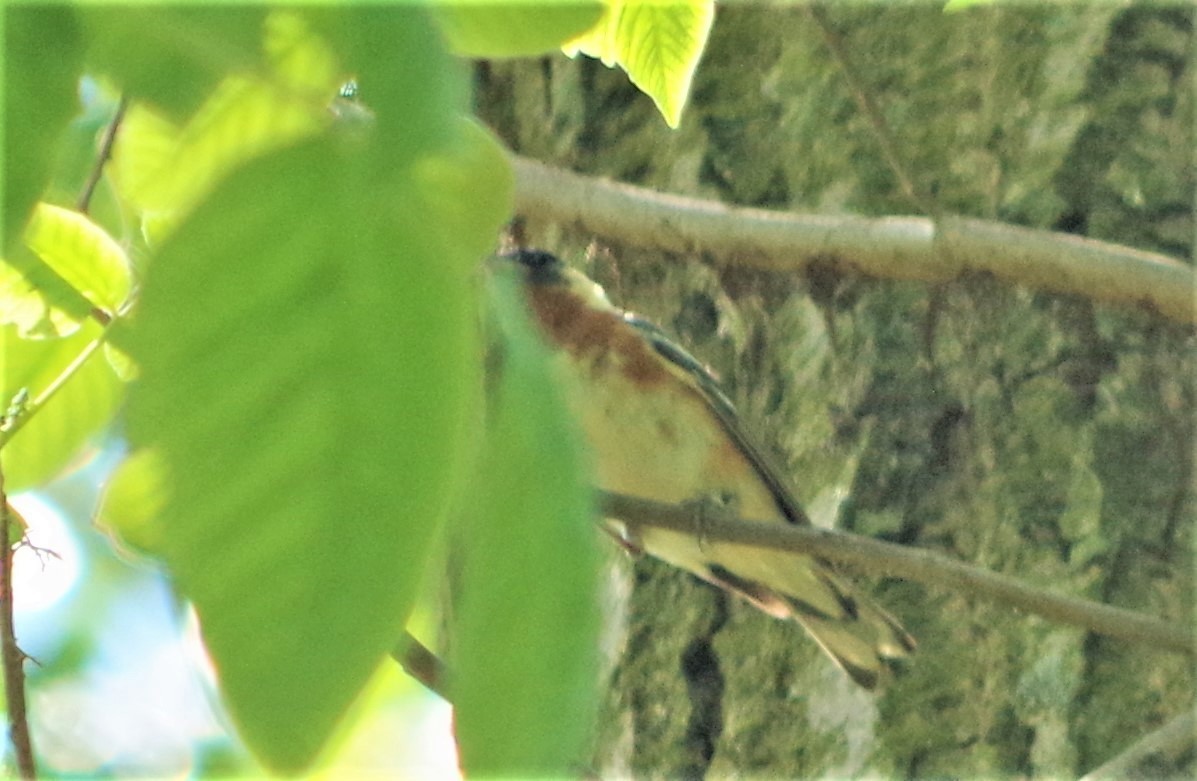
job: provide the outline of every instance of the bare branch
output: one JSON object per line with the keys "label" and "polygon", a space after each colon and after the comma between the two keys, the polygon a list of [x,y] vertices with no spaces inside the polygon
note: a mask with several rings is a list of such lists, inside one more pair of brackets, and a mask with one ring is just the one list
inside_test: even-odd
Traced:
{"label": "bare branch", "polygon": [[3,667],[6,710],[8,717],[8,730],[16,761],[19,778],[24,779],[35,779],[37,774],[31,738],[26,715],[26,696],[23,664],[26,657],[17,644],[14,627],[14,598],[12,587],[13,546],[9,541],[12,525],[12,519],[4,486],[4,471],[0,468],[0,542],[3,546],[0,556],[0,663]]}
{"label": "bare branch", "polygon": [[811,3],[805,9],[820,30],[826,44],[840,68],[847,84],[863,114],[870,124],[886,162],[894,173],[903,192],[914,205],[925,214],[935,217],[937,210],[935,205],[923,190],[916,185],[899,153],[889,126],[854,65],[840,34],[827,17],[826,9],[821,3]]}
{"label": "bare branch", "polygon": [[406,673],[448,702],[452,702],[446,687],[446,671],[444,663],[431,651],[408,632],[404,632],[403,637],[398,645],[392,650],[391,655]]}
{"label": "bare branch", "polygon": [[1162,727],[1150,733],[1134,743],[1119,755],[1082,777],[1080,781],[1103,781],[1107,779],[1120,779],[1136,777],[1138,768],[1145,760],[1154,755],[1162,755],[1176,757],[1193,748],[1197,731],[1197,717],[1190,711],[1177,716]]}
{"label": "bare branch", "polygon": [[758,522],[730,518],[712,518],[685,505],[671,505],[600,491],[600,505],[604,515],[636,525],[700,534],[707,541],[727,542],[816,555],[874,574],[893,576],[992,600],[1058,622],[1079,626],[1096,633],[1164,650],[1197,655],[1197,643],[1191,626],[1170,624],[1135,612],[1077,598],[1058,595],[1026,585],[1016,579],[962,563],[929,551],[896,545],[869,538],[813,527]]}
{"label": "bare branch", "polygon": [[122,94],[119,101],[113,117],[106,128],[100,143],[99,149],[88,178],[77,200],[76,208],[80,213],[87,214],[92,196],[101,178],[104,166],[110,157],[118,129],[122,121],[128,105],[128,97]]}
{"label": "bare branch", "polygon": [[1197,323],[1194,295],[1197,283],[1193,268],[1173,258],[1081,237],[964,218],[827,216],[734,207],[575,174],[517,156],[511,157],[517,178],[516,207],[521,215],[577,225],[610,241],[691,256],[709,256],[722,265],[737,263],[768,270],[797,272],[816,259],[875,277],[945,283],[970,272],[990,274],[1006,282],[1054,292],[1081,295],[1097,301],[1145,306],[1178,323]]}

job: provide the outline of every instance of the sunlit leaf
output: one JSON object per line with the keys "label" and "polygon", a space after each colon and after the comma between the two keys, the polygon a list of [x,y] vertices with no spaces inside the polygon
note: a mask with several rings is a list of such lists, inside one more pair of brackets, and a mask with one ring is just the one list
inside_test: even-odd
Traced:
{"label": "sunlit leaf", "polygon": [[128,296],[132,284],[129,261],[121,247],[102,229],[81,213],[44,203],[36,207],[26,232],[26,243],[42,260],[93,304],[114,313]]}
{"label": "sunlit leaf", "polygon": [[608,7],[602,19],[587,33],[566,43],[562,48],[570,57],[580,52],[601,59],[609,68],[619,64],[637,87],[651,97],[669,126],[674,128],[678,126],[694,73],[708,37],[714,14],[714,0],[677,0],[673,2],[637,2],[633,0],[608,0]]}
{"label": "sunlit leaf", "polygon": [[168,189],[156,184],[159,180],[169,177],[178,152],[180,129],[162,114],[146,104],[133,102],[126,111],[112,151],[112,156],[106,167],[106,174],[116,187],[126,204],[141,214],[174,208],[177,204],[162,201],[161,191]]}
{"label": "sunlit leaf", "polygon": [[520,294],[510,279],[500,279],[496,289],[496,313],[505,335],[501,373],[482,466],[458,541],[464,550],[458,575],[461,591],[452,638],[455,723],[463,767],[470,777],[568,777],[580,764],[595,704],[598,558],[589,484],[582,469],[577,436],[550,372],[545,352],[522,317]]}
{"label": "sunlit leaf", "polygon": [[43,203],[38,205],[25,231],[26,247],[17,247],[8,258],[0,262],[0,324],[15,324],[21,337],[57,337],[71,335],[96,307],[114,313],[130,293],[132,282],[129,261],[124,251],[105,231],[78,212]]}
{"label": "sunlit leaf", "polygon": [[[67,336],[75,332],[91,310],[91,305],[86,299],[25,248],[16,247],[10,258],[21,259],[24,273],[8,259],[0,259],[0,325],[14,325],[17,329],[17,335],[23,338],[49,338]],[[69,301],[72,308],[70,312],[51,301]]]}
{"label": "sunlit leaf", "polygon": [[160,555],[163,549],[166,530],[163,525],[161,514],[166,504],[169,488],[169,481],[165,465],[160,455],[151,448],[143,448],[128,455],[106,484],[96,519],[97,526],[114,537],[118,542],[138,553],[149,555]]}
{"label": "sunlit leaf", "polygon": [[[379,154],[390,153],[397,161],[407,159],[412,150],[425,150],[439,148],[453,135],[470,98],[467,88],[468,73],[463,62],[439,50],[436,56],[412,56],[398,41],[412,40],[411,30],[429,38],[418,43],[427,50],[440,38],[418,9],[364,4],[353,9],[354,24],[329,25],[327,32],[336,51],[363,54],[350,63],[362,101],[369,107],[370,123],[382,137],[402,138],[405,143],[393,145],[390,150],[378,149]],[[424,100],[461,107],[460,112],[428,113],[418,110]],[[396,25],[396,20],[411,20],[408,26]]]}
{"label": "sunlit leaf", "polygon": [[[107,426],[116,413],[124,397],[125,384],[115,373],[100,350],[96,350],[70,377],[51,399],[39,409],[3,448],[6,489],[11,492],[43,483],[62,471],[87,443]],[[83,352],[100,334],[102,329],[95,322],[87,322],[73,335],[65,338],[32,340],[20,338],[14,326],[0,327],[0,399],[7,400],[24,388],[30,399],[37,399]]]}
{"label": "sunlit leaf", "polygon": [[[29,527],[27,522],[19,510],[9,502],[7,509],[9,520],[8,544],[10,547],[18,544],[24,539]],[[4,688],[0,687],[0,693]]]}
{"label": "sunlit leaf", "polygon": [[997,0],[947,0],[944,6],[944,12],[950,12],[961,11],[973,6],[988,5],[994,4]]}
{"label": "sunlit leaf", "polygon": [[484,3],[473,0],[446,0],[436,5],[436,15],[451,50],[462,56],[482,58],[536,56],[555,51],[567,40],[587,30],[599,20],[604,6],[600,0],[494,0]]}

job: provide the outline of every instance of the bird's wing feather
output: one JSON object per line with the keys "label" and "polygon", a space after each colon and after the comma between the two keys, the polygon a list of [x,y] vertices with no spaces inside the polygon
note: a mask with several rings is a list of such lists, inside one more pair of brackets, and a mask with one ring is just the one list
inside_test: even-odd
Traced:
{"label": "bird's wing feather", "polygon": [[811,522],[771,459],[747,436],[731,402],[720,388],[716,380],[703,364],[666,336],[662,330],[652,322],[638,316],[627,314],[625,320],[644,335],[657,352],[668,361],[688,374],[702,394],[710,409],[727,433],[749,460],[761,478],[767,485],[783,515],[792,523],[810,526]]}

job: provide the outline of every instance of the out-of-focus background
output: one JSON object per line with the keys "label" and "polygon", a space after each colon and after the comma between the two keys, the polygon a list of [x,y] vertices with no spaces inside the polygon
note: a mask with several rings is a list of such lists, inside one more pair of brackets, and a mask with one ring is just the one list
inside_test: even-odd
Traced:
{"label": "out-of-focus background", "polygon": [[[42,490],[13,495],[9,500],[29,524],[28,541],[14,556],[15,623],[20,647],[34,660],[26,664],[31,730],[44,777],[133,778],[195,778],[254,776],[261,772],[230,729],[212,681],[212,672],[200,642],[193,612],[175,596],[162,571],[148,560],[126,552],[91,524],[103,483],[120,456],[119,442],[94,450],[88,458]],[[348,738],[336,741],[313,777],[459,779],[448,705],[401,672],[396,664],[385,664],[347,724]]]}

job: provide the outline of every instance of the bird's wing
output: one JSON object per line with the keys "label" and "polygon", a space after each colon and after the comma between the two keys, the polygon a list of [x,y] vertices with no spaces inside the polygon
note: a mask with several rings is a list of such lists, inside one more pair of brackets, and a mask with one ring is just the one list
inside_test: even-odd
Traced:
{"label": "bird's wing", "polygon": [[[880,677],[882,659],[900,658],[914,651],[916,643],[899,622],[873,601],[854,592],[850,586],[835,575],[834,566],[822,558],[764,551],[756,551],[707,566],[710,579],[746,596],[772,614],[786,614],[800,622],[821,646],[856,682],[869,689],[875,687]],[[655,323],[627,313],[624,320],[637,330],[667,362],[684,373],[701,394],[707,406],[770,492],[782,516],[791,523],[808,526],[812,524],[771,459],[747,436],[734,407],[704,364],[667,337]],[[752,568],[760,572],[762,563],[774,564],[764,569],[782,573],[781,577],[752,580],[737,572],[736,561],[749,556],[757,563]],[[829,598],[842,609],[836,614],[813,607],[814,603],[827,604]],[[812,601],[809,589],[823,597]]]}

